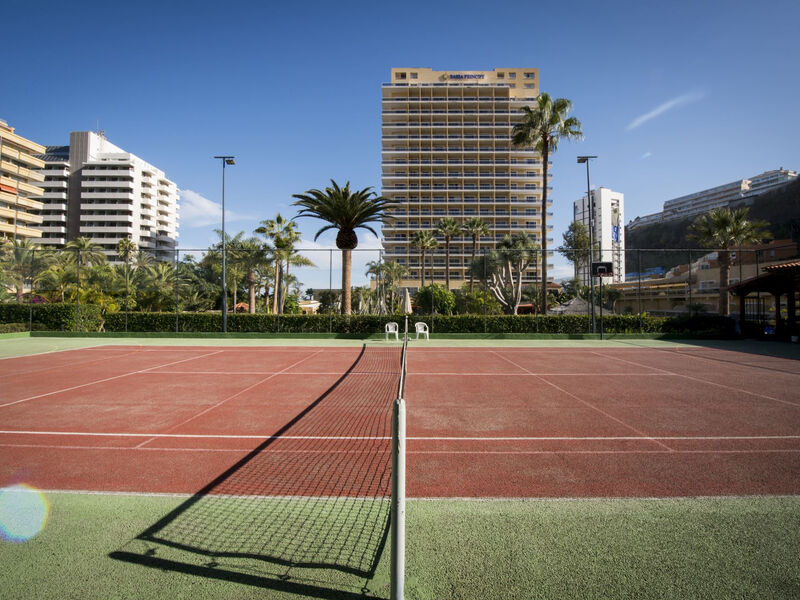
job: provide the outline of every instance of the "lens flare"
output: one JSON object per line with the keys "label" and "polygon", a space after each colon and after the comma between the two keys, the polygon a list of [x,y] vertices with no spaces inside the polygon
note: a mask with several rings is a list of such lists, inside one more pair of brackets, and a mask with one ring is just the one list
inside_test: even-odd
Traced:
{"label": "lens flare", "polygon": [[13,542],[26,542],[42,531],[47,521],[50,508],[46,497],[41,491],[27,484],[18,484],[0,489],[0,537],[5,540]]}

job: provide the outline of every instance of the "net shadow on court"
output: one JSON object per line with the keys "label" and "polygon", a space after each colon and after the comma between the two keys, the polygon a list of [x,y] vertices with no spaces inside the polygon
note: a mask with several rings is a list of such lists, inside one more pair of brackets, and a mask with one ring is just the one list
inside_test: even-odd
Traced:
{"label": "net shadow on court", "polygon": [[[391,459],[391,409],[399,376],[400,356],[398,348],[362,348],[358,358],[343,376],[295,417],[221,475],[131,541],[122,550],[109,554],[113,558],[155,567],[299,592],[319,597],[342,597],[342,591],[330,596],[321,588],[291,587],[290,581],[310,569],[329,569],[363,578],[372,578],[386,542],[389,527]],[[259,576],[265,563],[271,564],[270,575],[278,580]]]}

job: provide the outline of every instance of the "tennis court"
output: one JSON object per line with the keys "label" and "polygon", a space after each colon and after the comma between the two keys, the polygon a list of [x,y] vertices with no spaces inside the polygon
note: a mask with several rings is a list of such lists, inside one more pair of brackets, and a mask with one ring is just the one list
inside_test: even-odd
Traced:
{"label": "tennis court", "polygon": [[[701,348],[658,349],[646,348],[439,348],[416,345],[409,349],[407,390],[408,412],[408,495],[412,497],[606,497],[791,494],[800,492],[800,373],[794,360]],[[399,347],[373,345],[353,348],[273,347],[148,347],[104,346],[0,361],[0,443],[4,449],[0,473],[5,482],[19,479],[23,467],[26,482],[43,489],[194,493],[255,451],[260,478],[224,492],[286,496],[382,496],[387,489],[391,406],[399,374]],[[354,472],[370,477],[347,479]]]}
{"label": "tennis court", "polygon": [[[0,360],[0,480],[4,486],[22,482],[43,490],[189,495],[111,554],[113,558],[168,569],[180,564],[185,553],[220,561],[238,559],[295,568],[324,568],[367,579],[373,577],[387,545],[391,465],[391,408],[400,372],[400,347],[395,344],[369,343],[358,347],[102,346]],[[409,498],[656,498],[722,496],[788,496],[800,494],[800,372],[796,360],[703,347],[437,347],[418,342],[409,348],[407,381],[407,492]]]}

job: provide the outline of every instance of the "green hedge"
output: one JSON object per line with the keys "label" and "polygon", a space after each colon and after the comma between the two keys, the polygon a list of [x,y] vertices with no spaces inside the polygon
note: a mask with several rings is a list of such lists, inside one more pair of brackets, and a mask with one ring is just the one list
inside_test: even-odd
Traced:
{"label": "green hedge", "polygon": [[[480,315],[411,315],[409,319],[409,327],[413,332],[413,324],[418,321],[425,321],[433,333],[583,334],[590,332],[591,322],[587,315],[496,315],[484,317]],[[258,332],[271,333],[327,333],[361,335],[382,333],[388,320],[403,323],[404,315],[285,315],[232,313],[228,315],[228,331],[234,333]],[[702,315],[669,318],[633,315],[608,315],[603,318],[604,332],[609,333],[649,333],[694,334],[717,337],[732,337],[736,333],[733,319],[716,315]],[[0,324],[23,324],[26,331],[29,315],[29,309],[33,311],[34,329],[74,331],[75,327],[75,306],[64,304],[45,304],[33,305],[10,303],[0,305]],[[128,316],[127,330],[131,332],[174,332],[176,328],[176,313],[152,313],[130,312]],[[185,313],[178,313],[178,332],[220,332],[222,327],[221,313]],[[80,310],[80,331],[99,331],[102,322],[99,306],[81,305]],[[104,328],[108,332],[125,332],[125,312],[106,314]]]}
{"label": "green hedge", "polygon": [[[0,323],[6,324],[17,323],[24,323],[26,331],[30,314],[35,329],[42,329],[54,331],[75,331],[76,306],[69,304],[35,304],[31,305],[22,303],[5,303],[0,305]],[[100,330],[102,321],[100,309],[97,305],[80,305],[80,317],[78,330],[82,331],[95,332]]]}
{"label": "green hedge", "polygon": [[[497,316],[463,315],[446,316],[442,315],[413,315],[408,318],[411,331],[416,321],[426,321],[432,333],[500,333],[583,334],[591,331],[590,317],[583,315],[501,315]],[[368,335],[383,332],[385,323],[395,321],[402,324],[405,315],[355,315],[351,316],[333,315],[297,315],[243,314],[228,314],[228,332],[299,333],[326,333]],[[727,337],[734,333],[733,320],[714,315],[685,318],[668,318],[633,315],[610,315],[603,318],[604,332],[609,333],[697,333]],[[176,328],[176,313],[129,313],[127,330],[131,332],[174,332]],[[222,326],[221,313],[179,313],[177,331],[182,332],[220,332]],[[114,313],[106,316],[105,330],[111,332],[125,331],[125,313]]]}

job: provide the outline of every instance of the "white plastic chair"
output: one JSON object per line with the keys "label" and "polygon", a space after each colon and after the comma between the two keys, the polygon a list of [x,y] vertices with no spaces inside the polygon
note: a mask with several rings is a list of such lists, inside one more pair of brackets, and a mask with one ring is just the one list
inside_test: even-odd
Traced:
{"label": "white plastic chair", "polygon": [[427,324],[423,322],[415,322],[416,339],[418,339],[421,332],[425,337],[425,338],[429,340],[429,330]]}
{"label": "white plastic chair", "polygon": [[394,334],[396,340],[399,341],[398,333],[399,329],[398,323],[394,322],[388,322],[385,326],[385,333],[387,343],[389,340],[389,335]]}

